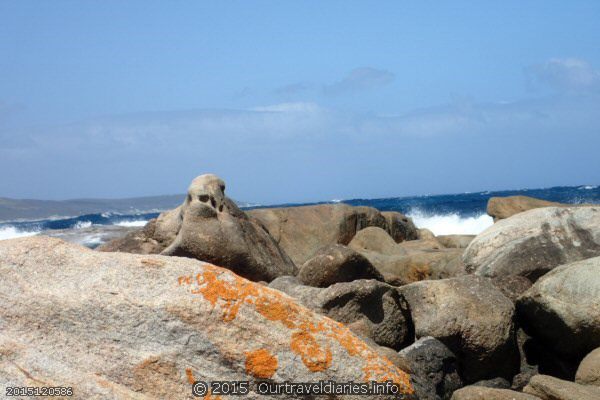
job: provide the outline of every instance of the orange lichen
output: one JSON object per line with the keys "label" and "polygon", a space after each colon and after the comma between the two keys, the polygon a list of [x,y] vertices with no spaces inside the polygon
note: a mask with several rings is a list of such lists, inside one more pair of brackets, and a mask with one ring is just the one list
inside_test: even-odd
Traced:
{"label": "orange lichen", "polygon": [[332,355],[329,348],[323,349],[312,334],[304,329],[293,333],[291,340],[290,347],[292,351],[300,356],[304,364],[310,371],[315,372],[324,371],[330,367],[332,360]]}
{"label": "orange lichen", "polygon": [[245,363],[246,373],[256,378],[267,379],[271,378],[277,370],[278,366],[277,358],[271,354],[267,349],[259,349],[258,350],[252,351],[246,353],[246,361]]}
{"label": "orange lichen", "polygon": [[193,374],[192,370],[190,368],[186,368],[185,371],[187,379],[189,384],[193,385],[196,381]]}
{"label": "orange lichen", "polygon": [[295,326],[295,321],[297,317],[297,312],[287,304],[280,301],[274,301],[266,297],[260,297],[256,299],[255,305],[256,309],[262,316],[271,321],[276,321],[280,322],[289,329],[293,329]]}
{"label": "orange lichen", "polygon": [[[280,292],[246,280],[224,269],[211,265],[203,265],[203,271],[195,275],[178,277],[178,285],[193,285],[190,293],[202,295],[214,308],[219,307],[223,313],[223,321],[228,322],[234,320],[243,303],[254,307],[255,311],[267,320],[280,323],[290,331],[290,348],[294,353],[299,355],[304,365],[312,372],[326,371],[333,363],[331,347],[325,345],[330,339],[338,343],[351,357],[355,356],[363,360],[363,380],[368,381],[374,380],[382,382],[389,380],[399,385],[405,393],[413,393],[408,374],[398,369],[386,358],[377,354],[363,341],[358,338],[344,325],[325,317],[317,319],[313,313],[298,304]],[[266,351],[256,350],[260,353],[246,353],[246,371],[251,375],[260,377],[274,374],[277,368],[277,360]]]}

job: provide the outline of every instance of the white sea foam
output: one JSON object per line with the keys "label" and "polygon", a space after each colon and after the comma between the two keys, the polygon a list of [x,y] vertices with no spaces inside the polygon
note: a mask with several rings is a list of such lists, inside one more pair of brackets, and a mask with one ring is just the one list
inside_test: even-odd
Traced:
{"label": "white sea foam", "polygon": [[436,235],[459,234],[478,234],[489,227],[493,225],[493,218],[484,213],[473,217],[462,217],[457,213],[439,215],[435,214],[429,214],[425,213],[420,210],[413,210],[407,214],[413,221],[418,228],[426,228],[430,230]]}
{"label": "white sea foam", "polygon": [[2,226],[4,227],[0,227],[0,240],[12,239],[15,238],[22,237],[31,236],[35,235],[39,233],[39,231],[22,231],[12,226]]}
{"label": "white sea foam", "polygon": [[78,221],[73,227],[73,229],[83,229],[88,228],[92,226],[92,222],[90,221]]}
{"label": "white sea foam", "polygon": [[114,225],[126,227],[142,227],[146,225],[148,221],[146,220],[124,220],[116,223]]}
{"label": "white sea foam", "polygon": [[579,188],[581,190],[593,190],[598,188],[598,186],[592,185],[586,185]]}

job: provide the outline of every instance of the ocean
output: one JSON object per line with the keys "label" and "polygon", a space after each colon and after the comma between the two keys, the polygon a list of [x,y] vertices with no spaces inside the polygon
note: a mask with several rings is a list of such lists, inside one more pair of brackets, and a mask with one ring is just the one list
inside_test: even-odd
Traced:
{"label": "ocean", "polygon": [[[435,235],[452,234],[478,234],[493,224],[492,218],[485,213],[489,197],[502,196],[523,195],[551,201],[573,204],[590,203],[600,203],[600,185],[585,185],[583,186],[568,186],[539,189],[527,189],[439,195],[429,195],[371,199],[334,200],[315,203],[293,203],[265,206],[241,207],[245,209],[308,205],[312,204],[343,203],[356,206],[371,206],[383,211],[399,211],[412,218],[417,227],[430,229]],[[42,234],[61,238],[93,248],[107,241],[145,225],[147,221],[158,216],[158,212],[124,214],[106,212],[72,217],[57,217],[32,221],[16,221],[0,223],[0,240]]]}

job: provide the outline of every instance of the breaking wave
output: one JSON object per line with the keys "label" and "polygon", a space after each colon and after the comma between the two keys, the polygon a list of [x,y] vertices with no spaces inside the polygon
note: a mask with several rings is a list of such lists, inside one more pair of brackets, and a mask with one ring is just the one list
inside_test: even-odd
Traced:
{"label": "breaking wave", "polygon": [[411,217],[418,228],[426,228],[430,230],[436,235],[459,234],[478,234],[493,225],[493,218],[485,213],[473,216],[461,216],[457,213],[443,214],[429,214],[418,209],[409,212],[407,216]]}

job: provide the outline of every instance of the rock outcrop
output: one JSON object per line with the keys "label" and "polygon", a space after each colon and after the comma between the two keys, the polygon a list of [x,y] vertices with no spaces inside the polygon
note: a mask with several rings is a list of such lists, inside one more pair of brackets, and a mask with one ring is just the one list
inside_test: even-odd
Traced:
{"label": "rock outcrop", "polygon": [[523,391],[526,393],[536,396],[542,400],[600,400],[600,387],[586,385],[582,385],[572,382],[559,379],[551,376],[543,375],[535,375],[530,381]]}
{"label": "rock outcrop", "polygon": [[517,306],[517,314],[521,324],[529,335],[543,343],[545,347],[560,355],[563,359],[578,362],[591,351],[600,346],[600,257],[595,257],[555,268],[539,280],[518,299]]}
{"label": "rock outcrop", "polygon": [[338,282],[350,282],[359,279],[375,279],[383,281],[383,277],[365,257],[353,250],[343,245],[336,244],[324,248],[320,250],[299,269],[298,278],[303,284],[318,287],[326,287]]}
{"label": "rock outcrop", "polygon": [[486,278],[470,275],[450,279],[415,282],[397,289],[403,295],[408,303],[417,338],[431,336],[441,341],[458,357],[462,375],[469,384],[484,379],[503,377],[509,380],[518,371],[519,361],[513,322],[514,305]]}
{"label": "rock outcrop", "polygon": [[56,239],[41,236],[0,242],[0,356],[1,386],[65,386],[74,388],[75,398],[85,399],[129,398],[134,399],[191,398],[191,382],[197,381],[270,379],[274,381],[311,382],[330,379],[342,382],[348,381],[393,380],[406,393],[412,393],[408,375],[373,350],[343,325],[310,311],[285,294],[239,277],[228,270],[187,258],[97,252]]}
{"label": "rock outcrop", "polygon": [[404,299],[393,286],[373,280],[357,280],[352,282],[338,283],[325,288],[318,288],[302,285],[296,277],[280,277],[273,281],[269,286],[284,292],[297,300],[308,308],[345,324],[356,333],[363,337],[371,339],[379,345],[399,350],[412,342],[414,336],[414,332],[407,305]]}
{"label": "rock outcrop", "polygon": [[138,253],[160,253],[166,255],[189,257],[223,266],[246,278],[256,281],[270,281],[281,275],[294,275],[297,271],[296,266],[260,223],[250,218],[236,206],[232,200],[225,196],[225,183],[214,175],[203,175],[193,179],[184,203],[176,209],[161,214],[156,221],[152,221],[140,232],[135,232],[116,242],[101,246],[98,250],[107,251],[122,251]]}
{"label": "rock outcrop", "polygon": [[432,337],[425,337],[418,340],[410,346],[403,349],[397,354],[404,360],[400,363],[405,366],[410,373],[414,388],[419,400],[432,400],[449,399],[453,392],[463,386],[462,379],[458,372],[458,361],[456,357],[443,343]]}
{"label": "rock outcrop", "polygon": [[552,202],[526,196],[509,196],[505,197],[492,197],[488,200],[487,209],[487,214],[494,218],[495,222],[502,219],[508,218],[516,214],[533,209],[547,207],[554,207],[569,206],[569,205],[556,202]]}
{"label": "rock outcrop", "polygon": [[355,207],[344,204],[322,204],[322,205],[281,208],[257,209],[249,211],[248,215],[261,221],[284,251],[289,255],[296,265],[300,266],[315,255],[318,250],[325,246],[336,244],[347,245],[359,230],[372,226],[380,227],[389,233],[396,242],[416,237],[416,229],[410,220],[398,213],[384,214],[371,207]]}
{"label": "rock outcrop", "polygon": [[566,208],[552,207],[540,208],[520,213],[498,222],[477,236],[464,251],[463,260],[467,271],[490,277],[510,275],[522,275],[534,281],[555,267],[564,264],[600,255],[600,206],[587,206]]}

